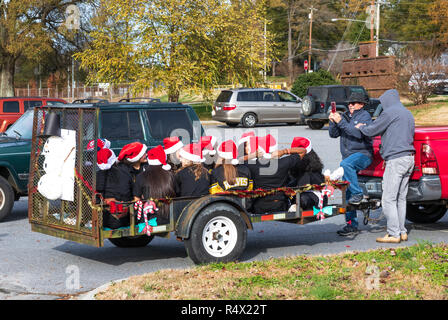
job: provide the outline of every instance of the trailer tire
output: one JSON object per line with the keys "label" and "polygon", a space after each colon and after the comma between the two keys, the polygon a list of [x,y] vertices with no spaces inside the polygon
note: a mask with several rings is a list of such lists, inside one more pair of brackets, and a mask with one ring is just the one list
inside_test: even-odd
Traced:
{"label": "trailer tire", "polygon": [[213,205],[203,210],[194,221],[189,238],[185,240],[185,245],[187,253],[191,260],[196,264],[218,262],[226,262],[233,261],[239,258],[246,246],[247,234],[247,226],[239,212],[228,206],[217,205]]}
{"label": "trailer tire", "polygon": [[143,247],[150,243],[153,239],[154,235],[149,236],[145,235],[141,235],[139,236],[130,237],[114,238],[109,238],[108,240],[113,244],[118,247],[124,248],[128,248]]}
{"label": "trailer tire", "polygon": [[14,203],[15,196],[13,188],[11,186],[5,178],[0,176],[0,221],[2,221],[12,210]]}

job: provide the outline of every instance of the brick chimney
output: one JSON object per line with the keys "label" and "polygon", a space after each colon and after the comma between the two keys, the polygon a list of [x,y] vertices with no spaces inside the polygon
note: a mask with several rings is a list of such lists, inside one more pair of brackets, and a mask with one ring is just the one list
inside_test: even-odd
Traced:
{"label": "brick chimney", "polygon": [[374,41],[369,41],[365,42],[359,42],[359,50],[360,58],[375,58],[376,56],[376,42]]}

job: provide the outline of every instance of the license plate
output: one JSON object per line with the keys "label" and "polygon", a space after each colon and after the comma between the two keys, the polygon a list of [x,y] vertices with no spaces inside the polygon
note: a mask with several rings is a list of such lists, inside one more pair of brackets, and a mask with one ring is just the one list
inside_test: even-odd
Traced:
{"label": "license plate", "polygon": [[376,182],[367,182],[365,185],[365,186],[368,192],[369,191],[379,192],[383,191],[381,189],[381,184]]}

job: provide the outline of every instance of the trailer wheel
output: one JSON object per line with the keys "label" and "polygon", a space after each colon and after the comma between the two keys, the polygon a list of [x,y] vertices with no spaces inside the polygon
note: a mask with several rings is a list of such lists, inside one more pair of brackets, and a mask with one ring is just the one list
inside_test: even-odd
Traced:
{"label": "trailer wheel", "polygon": [[150,243],[153,239],[154,235],[149,236],[145,235],[141,235],[139,236],[130,237],[114,238],[109,238],[108,240],[113,244],[118,247],[128,248],[135,247],[143,247]]}
{"label": "trailer wheel", "polygon": [[231,208],[212,206],[200,213],[193,223],[190,238],[185,240],[185,244],[187,253],[192,261],[197,264],[215,262],[227,262],[236,260],[241,255],[245,248],[247,236],[247,228],[244,221],[238,212],[234,212]]}

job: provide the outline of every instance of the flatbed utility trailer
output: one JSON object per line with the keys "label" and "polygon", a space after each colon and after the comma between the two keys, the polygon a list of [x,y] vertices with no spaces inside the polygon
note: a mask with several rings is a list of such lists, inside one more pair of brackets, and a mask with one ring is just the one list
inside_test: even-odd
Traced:
{"label": "flatbed utility trailer", "polygon": [[[156,204],[169,203],[169,224],[151,226],[150,234],[137,223],[136,215],[138,208],[134,202],[116,204],[129,212],[130,226],[113,230],[102,227],[102,211],[111,209],[109,205],[104,204],[96,192],[96,164],[96,152],[90,152],[85,149],[90,141],[95,140],[95,151],[98,134],[98,112],[93,105],[91,108],[56,108],[52,110],[45,108],[36,108],[34,117],[29,186],[29,221],[33,231],[97,247],[103,247],[105,238],[118,247],[129,247],[146,246],[156,236],[169,237],[171,233],[184,242],[189,257],[196,263],[225,262],[237,260],[245,249],[248,229],[253,229],[253,223],[267,221],[280,221],[304,224],[345,213],[346,207],[345,191],[348,184],[344,182],[331,182],[332,187],[341,191],[340,204],[332,204],[320,215],[313,211],[304,211],[297,204],[297,210],[293,212],[279,212],[263,214],[253,214],[247,210],[248,199],[263,196],[260,190],[249,192],[231,192],[223,194],[167,199],[153,199]],[[50,111],[59,113],[62,130],[70,130],[76,133],[76,142],[73,178],[73,194],[71,200],[49,200],[38,189],[40,180],[45,173],[45,156],[42,151],[49,136],[44,135],[44,120]],[[263,190],[264,193],[283,192],[290,196],[296,193],[296,204],[300,203],[300,190],[283,188],[276,190]],[[308,188],[323,188],[323,186],[308,186]]]}

